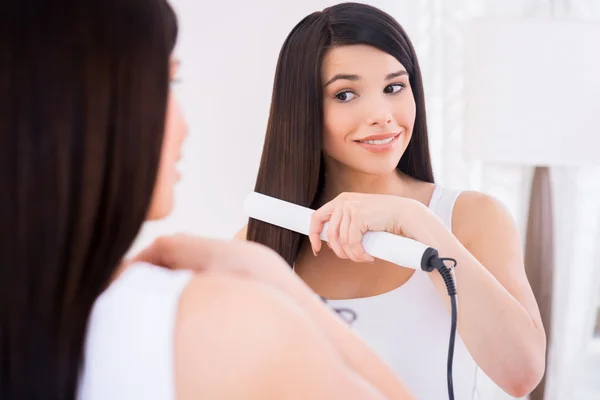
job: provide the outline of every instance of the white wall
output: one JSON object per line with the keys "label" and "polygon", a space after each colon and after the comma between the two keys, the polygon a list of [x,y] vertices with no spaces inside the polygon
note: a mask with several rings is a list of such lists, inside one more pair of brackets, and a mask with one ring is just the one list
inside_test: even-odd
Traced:
{"label": "white wall", "polygon": [[[176,54],[181,59],[180,82],[176,88],[190,127],[190,134],[185,144],[182,165],[183,178],[177,188],[175,210],[169,218],[160,222],[147,224],[134,247],[133,252],[145,245],[158,235],[173,232],[185,232],[223,238],[232,236],[246,221],[243,211],[243,203],[246,195],[253,190],[265,133],[275,68],[280,47],[291,30],[304,16],[338,2],[325,0],[282,1],[278,0],[241,0],[219,1],[173,0],[172,3],[179,17],[180,33]],[[410,3],[391,0],[376,0],[367,2],[394,14],[407,30],[414,29],[410,19],[402,20],[402,15],[411,16]]]}

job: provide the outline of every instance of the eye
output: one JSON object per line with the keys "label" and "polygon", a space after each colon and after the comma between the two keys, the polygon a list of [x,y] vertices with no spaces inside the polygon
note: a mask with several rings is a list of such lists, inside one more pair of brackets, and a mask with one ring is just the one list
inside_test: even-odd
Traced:
{"label": "eye", "polygon": [[391,84],[385,87],[387,88],[384,89],[384,93],[389,94],[393,94],[397,93],[401,91],[405,88],[405,84],[401,83],[396,83],[398,84]]}
{"label": "eye", "polygon": [[348,102],[352,100],[356,97],[356,94],[348,90],[347,91],[343,91],[336,94],[335,96],[339,101],[344,102]]}

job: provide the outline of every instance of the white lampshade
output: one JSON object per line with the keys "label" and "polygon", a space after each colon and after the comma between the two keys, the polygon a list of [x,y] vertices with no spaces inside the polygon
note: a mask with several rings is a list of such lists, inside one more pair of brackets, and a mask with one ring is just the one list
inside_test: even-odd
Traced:
{"label": "white lampshade", "polygon": [[465,27],[466,134],[464,146],[466,159],[497,163],[545,166],[557,165],[578,166],[600,164],[600,24],[591,22],[550,19],[483,19],[469,22]]}

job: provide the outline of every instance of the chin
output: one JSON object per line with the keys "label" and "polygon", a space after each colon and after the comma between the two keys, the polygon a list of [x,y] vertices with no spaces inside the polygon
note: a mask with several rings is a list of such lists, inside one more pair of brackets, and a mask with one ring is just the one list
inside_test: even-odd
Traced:
{"label": "chin", "polygon": [[403,143],[397,143],[400,145],[391,151],[378,153],[369,153],[362,151],[354,156],[352,162],[347,164],[348,165],[361,172],[370,175],[384,175],[389,174],[396,170],[400,160],[406,149],[406,145]]}
{"label": "chin", "polygon": [[163,204],[152,204],[148,213],[146,220],[149,221],[157,221],[166,218],[170,215],[173,210],[173,205],[171,201],[163,202]]}
{"label": "chin", "polygon": [[400,160],[396,158],[392,158],[388,160],[378,160],[378,162],[364,163],[361,165],[356,165],[355,169],[365,174],[370,175],[386,175],[391,173],[395,171]]}

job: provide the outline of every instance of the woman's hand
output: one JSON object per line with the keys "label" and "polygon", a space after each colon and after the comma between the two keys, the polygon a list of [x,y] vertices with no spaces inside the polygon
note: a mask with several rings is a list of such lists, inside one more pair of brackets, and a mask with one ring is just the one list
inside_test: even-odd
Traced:
{"label": "woman's hand", "polygon": [[[329,245],[338,257],[359,262],[373,262],[374,258],[365,252],[361,242],[364,234],[368,231],[382,231],[412,238],[412,226],[416,216],[424,206],[415,200],[389,195],[353,193],[342,193],[333,200],[327,203],[312,214],[309,237],[313,251],[315,255],[321,250],[321,232],[325,229]],[[328,228],[323,228],[326,222]]]}
{"label": "woman's hand", "polygon": [[136,256],[133,261],[141,261],[173,269],[187,269],[205,273],[212,273],[229,274],[244,278],[255,279],[279,288],[284,282],[288,283],[293,275],[292,269],[287,264],[276,252],[262,245],[256,243],[238,240],[228,241],[202,238],[190,235],[178,234],[158,238],[155,242]]}

